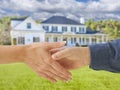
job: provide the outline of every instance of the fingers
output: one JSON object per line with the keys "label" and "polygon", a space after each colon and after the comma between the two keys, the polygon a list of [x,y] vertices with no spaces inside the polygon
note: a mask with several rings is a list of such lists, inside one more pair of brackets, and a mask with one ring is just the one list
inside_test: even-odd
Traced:
{"label": "fingers", "polygon": [[[56,75],[56,77],[60,78],[62,80],[67,81],[71,79],[71,73],[69,72],[61,66],[58,62],[54,61],[51,57],[51,55],[50,55],[46,53],[46,54],[44,55],[47,55],[43,57],[43,58],[44,63],[48,64],[46,65],[50,67],[48,68],[47,69],[48,70]],[[43,54],[46,52],[43,51],[42,55]],[[46,70],[46,68],[44,69]]]}
{"label": "fingers", "polygon": [[[56,70],[50,66],[51,67],[41,70],[36,71],[38,72],[39,76],[41,76],[53,82],[57,82],[56,78],[57,79],[62,80],[62,81],[66,81],[71,80],[71,76],[67,75],[64,74],[59,71]],[[69,77],[68,78],[68,76],[69,76]]]}
{"label": "fingers", "polygon": [[[68,76],[72,74],[69,74],[69,72],[65,71],[62,68],[61,70],[58,69],[57,71],[55,68],[59,68],[59,66],[55,63],[58,67],[56,67],[54,66],[55,68],[52,67],[54,65],[52,63],[50,65],[47,64],[45,67],[41,67],[41,65],[37,63],[37,64],[34,63],[34,64],[31,64],[31,63],[29,65],[32,69],[38,73],[39,76],[43,77],[49,80],[49,81],[51,81],[51,82],[57,82],[57,79],[62,80],[62,81],[68,81],[68,80],[71,80],[71,76]],[[64,72],[67,72],[67,74],[64,73]],[[60,72],[63,71],[63,73]],[[52,66],[51,66],[52,65]],[[59,70],[59,71],[58,71]],[[69,75],[68,75],[69,74]]]}
{"label": "fingers", "polygon": [[[40,72],[39,71],[38,75],[47,79],[52,82],[57,82],[57,80],[53,78],[55,76],[53,75],[48,74],[50,73]],[[53,76],[53,77],[52,78],[52,76]]]}
{"label": "fingers", "polygon": [[50,49],[63,47],[66,43],[66,41],[61,41],[63,42],[49,42],[37,43],[29,44],[32,46],[37,47],[41,46],[42,47],[46,47],[46,49],[50,50]]}
{"label": "fingers", "polygon": [[64,46],[66,42],[64,41],[62,42],[56,42],[50,43],[46,43],[46,45],[45,45],[48,50],[55,48],[58,48]]}
{"label": "fingers", "polygon": [[54,75],[48,71],[45,70],[40,68],[41,67],[37,64],[29,64],[29,65],[33,70],[37,72],[37,74],[41,77],[43,77],[47,79],[52,82],[57,82],[56,78],[55,80],[55,75]]}
{"label": "fingers", "polygon": [[64,76],[52,69],[50,70],[44,70],[45,73],[50,77],[56,80],[57,82],[56,78],[57,79],[64,81],[68,81],[68,79],[64,77],[61,76]]}
{"label": "fingers", "polygon": [[52,54],[56,53],[57,52],[65,49],[67,47],[62,47],[60,48],[55,48],[50,50],[49,52]]}
{"label": "fingers", "polygon": [[52,59],[57,60],[59,60],[66,57],[71,55],[70,49],[68,48],[63,50],[62,50],[53,54],[52,57]]}
{"label": "fingers", "polygon": [[70,80],[71,78],[71,73],[62,67],[59,63],[55,62],[53,62],[51,66],[55,69],[55,72],[53,73],[55,73],[61,77],[65,78],[66,80]]}

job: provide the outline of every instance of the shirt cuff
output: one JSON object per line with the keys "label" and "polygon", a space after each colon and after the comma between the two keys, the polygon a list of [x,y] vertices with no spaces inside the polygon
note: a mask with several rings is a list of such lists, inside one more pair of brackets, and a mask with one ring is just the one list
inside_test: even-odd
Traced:
{"label": "shirt cuff", "polygon": [[105,70],[112,71],[110,66],[109,63],[109,59],[111,58],[111,54],[110,50],[109,45],[108,43],[103,43],[105,44],[98,44],[89,46],[90,50],[90,54],[91,58],[90,57],[91,61],[90,64],[90,68],[97,70]]}

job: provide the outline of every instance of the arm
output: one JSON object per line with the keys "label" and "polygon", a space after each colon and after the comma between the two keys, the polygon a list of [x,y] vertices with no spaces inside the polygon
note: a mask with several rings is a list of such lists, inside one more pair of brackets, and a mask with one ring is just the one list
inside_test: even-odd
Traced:
{"label": "arm", "polygon": [[56,60],[58,60],[58,62],[66,68],[69,69],[73,69],[82,67],[87,65],[91,66],[89,67],[96,70],[105,70],[113,72],[120,72],[120,39],[116,40],[112,41],[114,42],[109,42],[104,44],[100,44],[92,45],[88,47],[76,47],[74,48],[54,49],[50,51],[53,53],[52,58]]}
{"label": "arm", "polygon": [[93,45],[89,46],[91,54],[91,61],[90,68],[97,70],[105,70],[113,72],[120,72],[120,39],[116,39],[118,40],[114,40],[114,41],[103,44],[101,44]]}
{"label": "arm", "polygon": [[0,64],[14,63],[17,62],[22,62],[23,57],[22,59],[23,56],[21,55],[24,54],[23,52],[27,46],[2,46],[1,44],[0,49]]}
{"label": "arm", "polygon": [[18,46],[0,46],[0,63],[7,63],[22,62],[29,66],[35,71],[37,72],[39,76],[46,78],[51,81],[54,82],[56,82],[58,78],[59,79],[63,81],[67,81],[67,80],[71,79],[71,75],[70,72],[69,72],[61,66],[60,65],[60,64],[55,61],[53,61],[49,52],[50,49],[64,46],[65,43],[63,42],[59,43],[59,42],[55,43],[35,43],[30,45]]}

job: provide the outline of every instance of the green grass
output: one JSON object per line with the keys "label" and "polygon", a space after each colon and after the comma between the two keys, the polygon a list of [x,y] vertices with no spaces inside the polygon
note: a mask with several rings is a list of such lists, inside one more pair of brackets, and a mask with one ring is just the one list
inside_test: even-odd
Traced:
{"label": "green grass", "polygon": [[87,67],[77,70],[72,71],[73,76],[71,81],[67,82],[68,83],[62,82],[60,81],[56,83],[52,83],[47,80],[43,78],[39,78],[35,72],[34,72],[29,68],[26,65],[18,63],[19,64],[12,64],[4,65],[0,65],[0,90],[120,90],[120,74],[107,72],[103,71],[96,71],[92,70]]}

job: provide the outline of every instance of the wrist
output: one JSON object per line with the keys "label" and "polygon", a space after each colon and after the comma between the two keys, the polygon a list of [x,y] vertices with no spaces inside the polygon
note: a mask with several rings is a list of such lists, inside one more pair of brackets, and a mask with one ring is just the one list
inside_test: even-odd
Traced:
{"label": "wrist", "polygon": [[89,47],[85,47],[85,60],[84,61],[85,65],[90,65],[90,51]]}
{"label": "wrist", "polygon": [[16,49],[14,53],[15,57],[13,58],[18,61],[16,62],[24,62],[24,61],[26,54],[27,49],[29,45],[24,45],[20,46],[16,46],[15,49]]}
{"label": "wrist", "polygon": [[84,66],[90,65],[90,52],[89,47],[80,47],[81,57],[82,62],[83,61]]}
{"label": "wrist", "polygon": [[10,46],[5,45],[7,46],[2,46],[1,44],[0,49],[0,64],[14,63],[19,62],[23,62],[23,58],[25,54],[25,50],[26,46],[14,46],[16,45]]}

